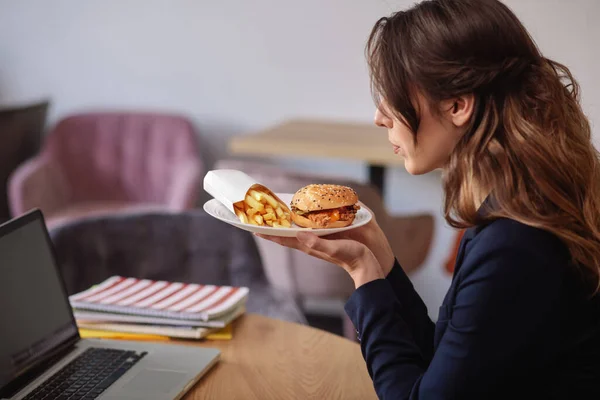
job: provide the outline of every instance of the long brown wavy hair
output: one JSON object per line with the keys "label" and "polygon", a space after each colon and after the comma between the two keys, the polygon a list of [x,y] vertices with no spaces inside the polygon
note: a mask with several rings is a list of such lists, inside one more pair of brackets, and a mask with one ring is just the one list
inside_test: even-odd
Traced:
{"label": "long brown wavy hair", "polygon": [[[439,110],[441,101],[473,94],[475,99],[474,113],[467,130],[444,168],[445,218],[452,227],[464,228],[485,223],[498,218],[508,218],[549,231],[559,237],[568,247],[573,263],[581,268],[597,291],[600,287],[600,166],[598,154],[592,143],[590,125],[580,105],[578,84],[566,66],[544,57],[523,25],[511,10],[498,0],[428,0],[379,20],[370,35],[366,49],[371,75],[372,90],[377,101],[385,99],[394,115],[410,128],[418,145],[419,114],[413,103],[415,91],[422,93],[430,102],[432,110]],[[492,193],[496,207],[487,214],[477,214],[482,191]]]}

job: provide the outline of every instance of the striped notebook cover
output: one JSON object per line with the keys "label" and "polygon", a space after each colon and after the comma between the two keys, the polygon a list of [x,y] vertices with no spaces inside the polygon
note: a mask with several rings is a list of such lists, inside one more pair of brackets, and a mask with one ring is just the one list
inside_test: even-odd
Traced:
{"label": "striped notebook cover", "polygon": [[208,321],[227,314],[246,302],[249,290],[245,287],[237,287],[191,284],[114,276],[86,290],[69,297],[71,306],[76,309],[89,310],[176,319]]}

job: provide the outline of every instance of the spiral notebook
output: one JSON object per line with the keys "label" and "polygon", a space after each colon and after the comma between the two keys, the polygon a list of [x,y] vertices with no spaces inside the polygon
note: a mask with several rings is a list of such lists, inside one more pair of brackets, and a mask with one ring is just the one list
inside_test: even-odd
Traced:
{"label": "spiral notebook", "polygon": [[86,290],[69,297],[70,303],[73,309],[98,311],[115,313],[187,320],[209,321],[228,314],[246,302],[249,290],[245,287],[241,287],[206,285],[161,281],[118,276],[114,276]]}
{"label": "spiral notebook", "polygon": [[229,313],[218,318],[207,321],[193,320],[187,320],[136,315],[119,313],[103,312],[83,310],[74,310],[74,316],[78,324],[80,323],[130,323],[134,324],[182,326],[210,328],[223,328],[240,316],[245,313],[245,305],[240,305],[234,309]]}

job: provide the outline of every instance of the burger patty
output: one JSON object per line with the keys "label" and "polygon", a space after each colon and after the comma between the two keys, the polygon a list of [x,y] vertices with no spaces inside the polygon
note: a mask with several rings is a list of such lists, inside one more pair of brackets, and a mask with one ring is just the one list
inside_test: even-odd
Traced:
{"label": "burger patty", "polygon": [[345,221],[353,219],[360,208],[357,204],[353,206],[348,206],[334,209],[326,210],[321,210],[309,212],[301,212],[294,208],[293,211],[314,222],[320,226],[325,226],[330,223],[334,222],[338,220]]}

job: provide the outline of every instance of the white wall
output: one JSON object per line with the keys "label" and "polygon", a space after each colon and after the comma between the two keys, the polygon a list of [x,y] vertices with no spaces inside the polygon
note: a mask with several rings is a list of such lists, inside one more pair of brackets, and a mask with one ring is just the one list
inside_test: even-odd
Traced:
{"label": "white wall", "polygon": [[[0,0],[0,103],[24,102],[48,95],[53,100],[50,122],[68,113],[95,107],[151,109],[177,111],[194,118],[203,142],[215,158],[225,156],[225,143],[231,135],[244,134],[289,117],[306,116],[371,121],[373,110],[363,53],[366,37],[376,19],[394,10],[412,4],[413,0],[253,0],[169,0]],[[600,14],[600,0],[508,0],[508,4],[517,12],[547,55],[569,65],[582,84],[585,110],[596,125],[600,123],[600,81],[595,73],[600,63],[600,25],[596,22]],[[397,213],[428,211],[438,216],[434,246],[424,268],[414,276],[414,283],[425,299],[434,318],[449,281],[441,269],[453,237],[441,218],[441,192],[438,175],[410,177],[400,168],[388,174],[387,184],[393,189],[387,195],[388,208]],[[305,162],[288,161],[294,165],[314,169],[326,169],[362,179],[366,177],[363,166],[345,162],[319,162],[309,165]]]}

